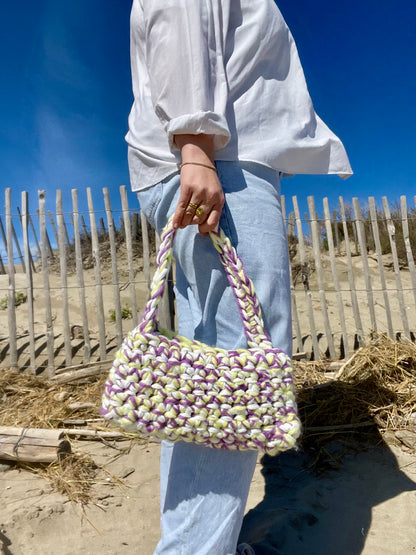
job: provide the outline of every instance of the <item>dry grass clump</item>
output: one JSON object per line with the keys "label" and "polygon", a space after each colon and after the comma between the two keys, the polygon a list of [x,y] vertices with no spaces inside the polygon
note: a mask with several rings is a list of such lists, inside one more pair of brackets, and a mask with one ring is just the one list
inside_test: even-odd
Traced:
{"label": "dry grass clump", "polygon": [[[102,393],[105,376],[101,376],[92,383],[74,384],[62,386],[54,385],[42,378],[9,370],[0,371],[0,426],[14,426],[48,428],[54,428],[61,427],[64,420],[74,418],[93,419],[99,417],[100,398]],[[70,408],[75,403],[89,403],[93,405],[83,408]]]}
{"label": "dry grass clump", "polygon": [[[65,421],[73,419],[86,420],[93,420],[94,427],[99,428],[99,413],[100,401],[105,376],[99,376],[93,383],[89,383],[61,386],[54,385],[42,378],[10,370],[0,371],[0,426],[8,426],[42,428],[59,428],[65,426]],[[56,490],[66,495],[69,500],[84,504],[91,501],[91,488],[96,481],[100,469],[90,456],[81,453],[73,453],[49,465],[30,463],[20,463],[23,467],[38,474],[48,480]],[[90,403],[87,408],[70,408],[75,403]]]}
{"label": "dry grass clump", "polygon": [[57,491],[65,495],[69,500],[83,504],[92,501],[91,490],[96,481],[100,468],[91,457],[85,454],[71,454],[62,459],[49,465],[42,465],[24,464],[23,467],[35,473],[49,481],[53,488]]}
{"label": "dry grass clump", "polygon": [[339,453],[343,444],[346,450],[373,442],[382,442],[382,433],[404,430],[414,433],[416,420],[416,345],[407,340],[395,341],[383,334],[372,335],[367,345],[358,350],[343,366],[336,376],[325,371],[324,363],[296,363],[296,373],[298,384],[298,400],[300,413],[304,428],[302,447],[313,453],[320,462],[324,458],[334,458],[329,451],[335,449]]}

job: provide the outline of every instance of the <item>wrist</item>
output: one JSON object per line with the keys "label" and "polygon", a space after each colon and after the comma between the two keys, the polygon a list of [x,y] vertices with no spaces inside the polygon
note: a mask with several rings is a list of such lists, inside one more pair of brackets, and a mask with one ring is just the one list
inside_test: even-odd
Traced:
{"label": "wrist", "polygon": [[181,153],[182,161],[183,163],[190,162],[196,162],[210,165],[212,166],[214,162],[214,149],[212,136],[203,134],[196,135],[175,135],[175,142]]}

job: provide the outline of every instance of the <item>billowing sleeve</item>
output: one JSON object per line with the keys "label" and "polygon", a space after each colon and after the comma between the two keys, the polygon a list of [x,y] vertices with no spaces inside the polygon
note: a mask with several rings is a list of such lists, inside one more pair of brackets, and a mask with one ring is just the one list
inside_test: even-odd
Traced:
{"label": "billowing sleeve", "polygon": [[213,136],[215,150],[225,147],[231,137],[225,116],[228,90],[224,66],[223,39],[221,0],[144,0],[142,4],[145,21],[145,43],[146,61],[154,111],[164,126],[172,150],[176,149],[173,140],[175,134],[209,134]]}

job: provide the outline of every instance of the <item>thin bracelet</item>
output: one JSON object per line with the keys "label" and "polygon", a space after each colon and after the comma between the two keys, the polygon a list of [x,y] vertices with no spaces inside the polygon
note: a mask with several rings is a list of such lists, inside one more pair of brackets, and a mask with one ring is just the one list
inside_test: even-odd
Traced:
{"label": "thin bracelet", "polygon": [[200,166],[213,170],[213,171],[217,172],[217,170],[215,166],[209,165],[203,163],[195,162],[185,162],[180,164],[179,168],[182,169],[183,166],[188,165],[195,165]]}

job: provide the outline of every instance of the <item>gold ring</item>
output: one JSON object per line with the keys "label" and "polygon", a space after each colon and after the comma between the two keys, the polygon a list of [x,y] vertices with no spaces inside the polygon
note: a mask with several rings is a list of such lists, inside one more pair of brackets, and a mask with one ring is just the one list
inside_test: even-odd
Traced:
{"label": "gold ring", "polygon": [[196,211],[197,211],[199,207],[198,206],[197,204],[190,202],[189,201],[188,206],[191,208]]}
{"label": "gold ring", "polygon": [[195,215],[198,217],[202,216],[204,212],[202,208],[199,206],[198,206],[195,211]]}

